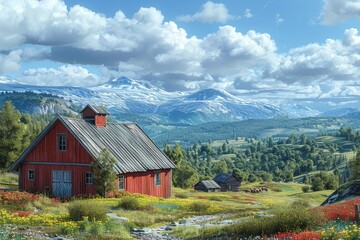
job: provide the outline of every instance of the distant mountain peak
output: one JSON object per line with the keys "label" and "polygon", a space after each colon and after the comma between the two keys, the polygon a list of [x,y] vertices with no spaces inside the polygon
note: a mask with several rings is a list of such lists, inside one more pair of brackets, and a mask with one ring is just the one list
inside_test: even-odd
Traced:
{"label": "distant mountain peak", "polygon": [[217,89],[209,88],[208,89],[204,89],[191,94],[186,97],[187,100],[195,100],[199,101],[204,100],[213,100],[217,98],[217,97],[221,97],[225,99],[231,99],[236,97],[234,96],[233,96],[225,91]]}

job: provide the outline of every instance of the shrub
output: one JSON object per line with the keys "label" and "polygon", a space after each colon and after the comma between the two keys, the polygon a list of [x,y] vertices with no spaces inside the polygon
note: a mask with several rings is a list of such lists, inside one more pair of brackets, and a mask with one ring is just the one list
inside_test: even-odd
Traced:
{"label": "shrub", "polygon": [[310,189],[310,187],[306,185],[307,186],[302,186],[302,188],[301,188],[304,193],[307,193]]}
{"label": "shrub", "polygon": [[200,212],[204,212],[210,208],[210,203],[208,202],[192,202],[190,205],[190,209],[191,211]]}
{"label": "shrub", "polygon": [[228,227],[227,232],[230,234],[234,234],[238,236],[242,236],[247,237],[253,236],[272,235],[281,232],[298,232],[310,229],[321,224],[324,220],[323,216],[318,212],[310,211],[307,207],[297,204],[283,207],[277,209],[273,212],[273,216],[257,218],[252,219],[246,222],[239,223]]}
{"label": "shrub", "polygon": [[183,193],[176,193],[175,196],[176,198],[185,199],[189,197],[190,196],[186,193],[182,192]]}
{"label": "shrub", "polygon": [[71,203],[68,208],[69,209],[69,213],[71,220],[78,221],[82,220],[86,217],[91,221],[101,221],[106,220],[107,216],[106,215],[107,211],[105,207],[101,205],[94,201],[88,200],[83,200],[79,201],[76,201]]}
{"label": "shrub", "polygon": [[124,196],[126,197],[122,197],[120,202],[118,206],[126,210],[138,210],[144,208],[142,207],[141,206],[139,200],[137,198],[129,196]]}
{"label": "shrub", "polygon": [[209,196],[208,199],[212,201],[222,201],[222,198],[218,196]]}
{"label": "shrub", "polygon": [[272,190],[276,192],[282,192],[282,189],[278,187],[274,187]]}

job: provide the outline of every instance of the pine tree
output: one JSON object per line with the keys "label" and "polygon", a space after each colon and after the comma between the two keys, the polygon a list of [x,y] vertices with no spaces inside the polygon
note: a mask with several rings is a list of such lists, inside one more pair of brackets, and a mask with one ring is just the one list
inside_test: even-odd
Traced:
{"label": "pine tree", "polygon": [[0,112],[0,169],[8,167],[19,157],[24,147],[23,142],[23,138],[25,133],[25,129],[24,125],[20,121],[21,114],[15,108],[10,101],[6,101],[2,107],[2,109]]}
{"label": "pine tree", "polygon": [[360,177],[360,147],[357,151],[355,159],[350,162],[351,176],[352,179],[359,179]]}

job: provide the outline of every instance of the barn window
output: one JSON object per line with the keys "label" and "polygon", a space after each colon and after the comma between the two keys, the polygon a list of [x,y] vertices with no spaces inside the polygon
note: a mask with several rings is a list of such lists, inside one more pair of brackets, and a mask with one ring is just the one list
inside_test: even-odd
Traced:
{"label": "barn window", "polygon": [[155,184],[156,186],[160,186],[161,185],[160,172],[155,172]]}
{"label": "barn window", "polygon": [[92,173],[90,172],[86,172],[85,176],[86,184],[93,184],[93,182]]}
{"label": "barn window", "polygon": [[28,170],[28,180],[35,180],[35,170]]}
{"label": "barn window", "polygon": [[66,151],[67,147],[67,138],[66,134],[58,134],[57,136],[58,150],[61,151]]}
{"label": "barn window", "polygon": [[124,175],[119,175],[119,190],[123,190],[125,186],[125,180]]}

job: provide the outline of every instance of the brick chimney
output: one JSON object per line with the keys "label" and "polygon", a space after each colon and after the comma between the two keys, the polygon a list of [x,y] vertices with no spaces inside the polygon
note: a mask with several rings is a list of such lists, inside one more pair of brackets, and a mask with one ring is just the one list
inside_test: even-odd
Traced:
{"label": "brick chimney", "polygon": [[82,119],[95,125],[98,127],[105,127],[107,123],[107,115],[110,115],[104,107],[94,106],[88,104],[84,109],[80,112],[82,116]]}

